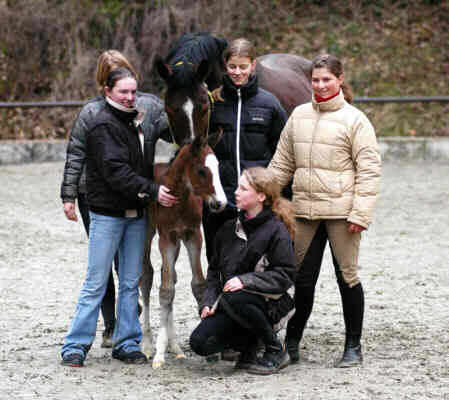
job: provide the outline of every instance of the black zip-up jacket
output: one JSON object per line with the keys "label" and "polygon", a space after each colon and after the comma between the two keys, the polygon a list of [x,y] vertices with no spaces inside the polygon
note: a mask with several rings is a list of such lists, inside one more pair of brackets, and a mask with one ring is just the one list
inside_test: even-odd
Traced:
{"label": "black zip-up jacket", "polygon": [[[106,103],[102,95],[90,100],[84,105],[72,127],[67,147],[66,161],[64,167],[63,180],[61,184],[60,196],[63,202],[74,202],[79,193],[86,193],[86,134],[90,125],[97,115],[104,107]],[[141,125],[145,140],[145,153],[148,158],[154,156],[156,141],[161,138],[167,141],[172,141],[168,126],[168,119],[164,109],[163,103],[157,96],[147,93],[137,92],[136,107],[140,110],[145,110],[145,116]]]}
{"label": "black zip-up jacket", "polygon": [[89,209],[102,214],[116,216],[128,209],[143,209],[146,203],[138,196],[139,192],[148,194],[147,199],[157,200],[159,185],[152,181],[153,161],[153,155],[144,156],[137,129],[133,122],[138,112],[126,113],[106,104],[104,108],[94,119],[86,135],[87,145],[86,149],[87,167],[87,188]]}
{"label": "black zip-up jacket", "polygon": [[230,205],[235,207],[235,200],[234,193],[237,187],[239,174],[245,169],[256,166],[266,167],[274,155],[279,138],[287,119],[287,114],[276,97],[269,92],[258,87],[257,76],[251,76],[247,84],[240,87],[235,86],[230,78],[226,75],[223,80],[223,87],[221,93],[224,101],[216,101],[211,117],[211,132],[217,132],[220,126],[224,134],[213,150],[219,161],[220,179]]}
{"label": "black zip-up jacket", "polygon": [[270,209],[266,208],[253,218],[246,220],[241,211],[239,218],[227,221],[220,229],[216,236],[214,256],[209,264],[207,275],[207,285],[200,310],[205,306],[213,307],[227,280],[237,276],[244,285],[244,290],[265,294],[282,294],[294,284],[296,267],[296,261],[291,238],[286,227],[273,213]]}

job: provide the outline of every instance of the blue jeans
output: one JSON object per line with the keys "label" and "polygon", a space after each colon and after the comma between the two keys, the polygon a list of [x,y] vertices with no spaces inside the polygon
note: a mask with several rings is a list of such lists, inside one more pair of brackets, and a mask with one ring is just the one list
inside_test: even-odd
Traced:
{"label": "blue jeans", "polygon": [[137,311],[138,299],[138,286],[141,273],[146,234],[146,218],[122,218],[106,216],[90,212],[90,221],[87,275],[81,291],[75,313],[61,353],[62,356],[69,354],[78,353],[85,357],[95,338],[98,318],[100,307],[107,285],[114,256],[118,250],[120,268],[118,272],[119,286],[117,306],[117,317],[113,337],[113,349],[128,352],[140,350],[140,343],[142,339],[142,333]]}

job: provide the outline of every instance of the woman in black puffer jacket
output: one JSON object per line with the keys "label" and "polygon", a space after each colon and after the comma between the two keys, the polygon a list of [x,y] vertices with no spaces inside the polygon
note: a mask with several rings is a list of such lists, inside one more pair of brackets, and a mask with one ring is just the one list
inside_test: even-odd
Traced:
{"label": "woman in black puffer jacket", "polygon": [[[104,95],[106,80],[110,72],[121,67],[128,69],[137,77],[137,73],[125,56],[117,50],[107,50],[100,55],[97,62],[96,81],[101,95],[88,101],[83,107],[73,125],[68,142],[66,158],[60,192],[65,214],[68,219],[76,222],[78,218],[76,214],[75,203],[77,204],[86,233],[88,234],[90,223],[86,184],[86,134],[90,125],[95,118],[105,107],[106,101]],[[165,140],[171,141],[168,126],[167,116],[164,110],[163,102],[157,97],[151,94],[137,92],[136,107],[145,113],[141,125],[144,136],[145,157],[148,169],[152,171],[152,166],[156,141],[161,137]],[[101,305],[101,311],[103,316],[105,329],[103,333],[103,340],[102,347],[112,347],[112,336],[115,324],[115,288],[114,279],[111,272],[106,292]],[[115,270],[118,271],[118,257],[114,257]]]}
{"label": "woman in black puffer jacket", "polygon": [[237,211],[234,195],[241,172],[247,168],[259,166],[266,167],[274,154],[282,130],[287,120],[287,114],[276,97],[266,90],[259,88],[257,78],[255,74],[256,58],[254,47],[248,40],[241,38],[233,41],[224,52],[224,58],[226,70],[222,86],[214,91],[215,104],[211,117],[211,133],[223,129],[223,136],[214,149],[216,155],[219,161],[220,179],[227,197],[228,205],[224,211],[218,214],[210,213],[205,207],[204,211],[203,226],[205,237],[207,258],[210,262],[213,251],[213,243],[215,235],[224,222],[237,216]]}

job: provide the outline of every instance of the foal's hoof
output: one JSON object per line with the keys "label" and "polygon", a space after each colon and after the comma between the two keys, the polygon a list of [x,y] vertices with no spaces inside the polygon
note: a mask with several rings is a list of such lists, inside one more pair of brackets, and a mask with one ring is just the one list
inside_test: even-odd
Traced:
{"label": "foal's hoof", "polygon": [[158,369],[164,366],[165,364],[165,360],[158,360],[154,359],[152,363],[152,368],[154,369]]}

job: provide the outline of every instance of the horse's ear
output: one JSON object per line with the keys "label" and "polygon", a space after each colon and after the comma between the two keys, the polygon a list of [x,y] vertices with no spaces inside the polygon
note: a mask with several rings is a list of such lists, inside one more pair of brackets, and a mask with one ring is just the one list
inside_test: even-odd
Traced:
{"label": "horse's ear", "polygon": [[196,74],[198,81],[203,82],[206,80],[210,72],[210,64],[207,60],[203,60],[198,66],[197,69]]}
{"label": "horse's ear", "polygon": [[156,56],[155,58],[154,65],[160,76],[166,81],[170,78],[173,73],[171,67],[167,64],[164,61],[161,56]]}
{"label": "horse's ear", "polygon": [[208,139],[208,143],[211,148],[214,149],[217,144],[221,139],[223,135],[223,131],[222,127],[219,127],[217,131],[213,133],[209,134]]}

